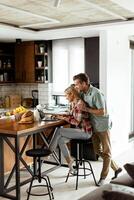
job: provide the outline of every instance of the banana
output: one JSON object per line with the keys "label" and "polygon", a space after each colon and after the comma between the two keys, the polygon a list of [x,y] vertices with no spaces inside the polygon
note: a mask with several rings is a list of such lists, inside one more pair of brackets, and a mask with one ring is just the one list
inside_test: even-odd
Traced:
{"label": "banana", "polygon": [[22,113],[24,113],[28,111],[27,109],[22,106],[20,106],[18,107],[13,110],[13,114]]}
{"label": "banana", "polygon": [[6,111],[6,116],[10,116],[11,114],[11,112],[9,110],[7,113]]}

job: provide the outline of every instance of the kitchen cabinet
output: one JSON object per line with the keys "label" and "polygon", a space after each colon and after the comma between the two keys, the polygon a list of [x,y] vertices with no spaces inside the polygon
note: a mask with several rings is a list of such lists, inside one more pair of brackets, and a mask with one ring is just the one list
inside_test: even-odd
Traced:
{"label": "kitchen cabinet", "polygon": [[15,74],[16,82],[29,83],[47,83],[49,80],[50,79],[49,70],[48,70],[51,66],[51,53],[50,55],[51,49],[50,51],[51,44],[50,46],[51,43],[47,41],[30,41],[26,42],[21,42],[20,44],[16,44],[15,49],[15,62],[16,70]]}
{"label": "kitchen cabinet", "polygon": [[51,63],[52,57],[52,46],[51,41],[36,41],[35,44],[35,82],[42,83],[46,83],[51,82],[51,73],[52,61]]}
{"label": "kitchen cabinet", "polygon": [[15,76],[16,82],[25,83],[33,83],[35,82],[35,78],[34,61],[34,41],[30,41],[26,42],[22,42],[18,44],[15,45]]}
{"label": "kitchen cabinet", "polygon": [[15,81],[15,66],[14,49],[14,43],[0,43],[0,83],[4,83],[13,82]]}

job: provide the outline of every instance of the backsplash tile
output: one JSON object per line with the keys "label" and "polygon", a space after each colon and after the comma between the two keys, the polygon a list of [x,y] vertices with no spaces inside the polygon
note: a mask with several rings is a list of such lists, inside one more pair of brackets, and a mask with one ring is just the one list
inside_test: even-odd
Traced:
{"label": "backsplash tile", "polygon": [[17,94],[21,95],[22,98],[32,98],[32,94],[31,94],[32,92],[30,91],[34,90],[38,90],[39,105],[40,104],[44,104],[42,105],[46,104],[48,104],[46,105],[51,104],[52,96],[51,97],[52,91],[52,83],[47,83],[45,84],[17,84],[5,85],[1,85],[0,90],[0,97],[3,97],[8,96],[13,94]]}
{"label": "backsplash tile", "polygon": [[52,93],[52,83],[47,83],[43,84],[38,84],[39,98],[39,104],[44,104],[42,105],[46,104],[45,105],[51,104],[51,100],[52,96],[51,97]]}

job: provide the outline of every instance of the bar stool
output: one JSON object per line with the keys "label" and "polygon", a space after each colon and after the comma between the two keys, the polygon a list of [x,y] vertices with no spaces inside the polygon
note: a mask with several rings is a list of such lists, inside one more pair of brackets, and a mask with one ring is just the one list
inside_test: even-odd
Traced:
{"label": "bar stool", "polygon": [[[41,157],[49,156],[51,153],[52,152],[48,149],[43,148],[39,148],[37,149],[31,149],[27,151],[26,150],[26,155],[30,157],[33,157],[34,161],[33,166],[33,174],[32,179],[30,183],[30,185],[27,191],[28,194],[27,199],[28,200],[29,200],[30,195],[35,196],[40,196],[49,195],[49,198],[50,200],[54,199],[53,193],[53,189],[51,185],[49,177],[47,175],[41,176]],[[31,193],[31,189],[36,187],[45,187],[47,188],[47,192],[42,194],[39,194]],[[38,180],[39,183],[41,183],[43,178],[44,181],[45,179],[45,183],[47,184],[38,185],[40,184],[36,185],[33,186],[33,182],[34,180]],[[38,171],[36,168],[36,158],[38,162]]]}
{"label": "bar stool", "polygon": [[[85,180],[86,176],[92,175],[93,177],[94,182],[97,187],[96,177],[95,179],[95,177],[92,166],[90,162],[86,157],[85,146],[89,143],[90,139],[86,140],[78,139],[73,139],[70,141],[74,143],[72,144],[75,144],[76,148],[75,149],[75,154],[73,154],[73,156],[75,159],[75,164],[74,168],[76,169],[76,174],[73,175],[76,176],[76,185],[75,189],[77,190],[78,189],[78,185],[79,177],[82,176],[83,176]],[[66,178],[65,182],[67,182],[70,175],[70,174],[69,172]],[[81,175],[80,170],[84,171],[83,172]],[[89,165],[87,166],[86,167],[86,162]],[[89,150],[90,152],[90,149]]]}

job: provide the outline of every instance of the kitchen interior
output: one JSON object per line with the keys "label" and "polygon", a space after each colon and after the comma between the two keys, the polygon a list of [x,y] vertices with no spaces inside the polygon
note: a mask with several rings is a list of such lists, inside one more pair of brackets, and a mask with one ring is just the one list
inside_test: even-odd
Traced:
{"label": "kitchen interior", "polygon": [[[0,106],[1,110],[4,109],[11,109],[21,105],[28,108],[35,108],[38,104],[49,105],[53,104],[54,107],[60,104],[64,107],[64,103],[67,104],[64,97],[64,92],[63,94],[64,88],[60,93],[60,90],[53,94],[52,87],[53,86],[52,79],[53,68],[52,63],[52,41],[19,41],[19,44],[17,38],[15,43],[1,43],[0,56],[0,79],[1,89]],[[82,39],[85,44],[85,55],[92,53],[92,58],[90,62],[90,56],[85,57],[87,65],[91,66],[90,70],[92,75],[92,79],[98,87],[98,79],[99,64],[98,66],[99,58],[99,37],[94,37],[92,38],[88,38]],[[56,77],[60,73],[62,77],[62,70],[61,73],[57,68]],[[95,74],[91,70],[92,66],[94,66]],[[82,40],[78,38],[72,40]],[[93,44],[93,50],[91,47]],[[82,61],[84,63],[84,57]],[[82,72],[84,68],[83,66]],[[69,41],[69,39],[66,40]]]}
{"label": "kitchen interior", "polygon": [[[126,119],[122,117],[118,120],[115,116],[122,116],[123,104],[112,102],[109,100],[119,94],[116,85],[122,87],[121,82],[118,78],[120,76],[124,84],[124,88],[134,85],[130,81],[133,80],[133,73],[131,73],[133,42],[134,38],[133,21],[133,7],[132,2],[124,3],[118,0],[110,0],[104,5],[105,0],[101,2],[89,0],[81,0],[77,1],[65,0],[42,1],[37,5],[36,1],[28,2],[24,0],[19,3],[15,0],[13,4],[8,0],[1,0],[0,4],[0,8],[2,12],[0,27],[0,109],[1,115],[7,111],[19,106],[20,104],[32,109],[38,104],[49,107],[60,105],[65,107],[68,103],[64,97],[64,90],[68,85],[72,83],[72,76],[80,72],[86,72],[90,77],[91,83],[102,90],[106,97],[109,110],[115,126],[113,128],[113,141],[118,144],[118,137],[115,131],[123,132],[124,142],[128,141],[128,135],[133,137],[133,113],[131,110],[133,99],[132,89],[128,91],[128,95],[124,98],[122,93],[123,101],[129,105],[129,109],[126,109]],[[124,120],[125,128],[121,128],[121,125]],[[125,121],[130,118],[131,124]],[[114,67],[118,65],[118,70]],[[122,76],[119,75],[121,71]],[[6,14],[8,11],[8,17]],[[114,79],[115,85],[113,84]]]}
{"label": "kitchen interior", "polygon": [[[21,105],[30,110],[34,110],[39,103],[43,107],[51,110],[59,107],[67,109],[68,103],[64,96],[64,90],[68,85],[72,83],[72,76],[81,72],[86,72],[90,77],[91,83],[102,90],[106,96],[108,106],[114,125],[112,131],[112,142],[115,147],[113,151],[114,155],[118,155],[131,145],[133,141],[134,125],[133,121],[134,117],[133,108],[133,101],[132,90],[128,89],[128,94],[124,97],[124,93],[122,90],[120,95],[122,100],[122,103],[116,98],[118,94],[118,87],[127,90],[132,83],[134,73],[131,73],[131,60],[134,59],[134,25],[134,14],[132,2],[128,1],[126,4],[119,0],[105,0],[101,1],[93,0],[57,0],[47,1],[41,0],[38,2],[35,0],[31,1],[21,0],[22,2],[6,0],[1,0],[0,3],[0,93],[0,116],[5,117],[6,113]],[[120,137],[122,137],[122,144],[119,144]],[[128,108],[123,107],[127,102]],[[122,110],[126,113],[124,117]]]}

